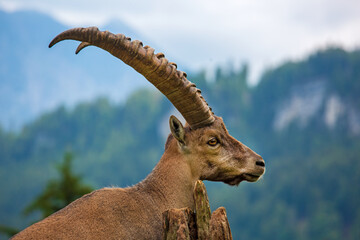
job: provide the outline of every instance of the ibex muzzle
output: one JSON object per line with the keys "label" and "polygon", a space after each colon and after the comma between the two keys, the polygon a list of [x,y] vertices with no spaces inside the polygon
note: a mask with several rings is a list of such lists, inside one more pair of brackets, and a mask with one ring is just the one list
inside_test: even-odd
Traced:
{"label": "ibex muzzle", "polygon": [[133,41],[121,34],[115,35],[107,31],[102,32],[95,28],[75,28],[61,33],[50,43],[50,47],[63,40],[68,39],[82,41],[75,53],[88,46],[92,45],[102,48],[132,67],[144,76],[170,100],[183,116],[188,124],[184,127],[176,117],[171,116],[169,121],[171,133],[168,138],[163,156],[152,172],[141,182],[132,187],[126,188],[106,188],[95,191],[75,201],[63,209],[19,233],[13,239],[160,239],[162,235],[161,218],[163,212],[171,208],[194,207],[193,191],[196,180],[221,181],[231,185],[237,185],[244,180],[253,182],[259,179],[265,171],[265,164],[262,158],[250,149],[229,135],[221,117],[215,116],[195,85],[188,81],[184,72],[178,71],[175,63],[169,63],[162,53],[154,54],[154,49],[147,46],[143,47],[140,41]]}

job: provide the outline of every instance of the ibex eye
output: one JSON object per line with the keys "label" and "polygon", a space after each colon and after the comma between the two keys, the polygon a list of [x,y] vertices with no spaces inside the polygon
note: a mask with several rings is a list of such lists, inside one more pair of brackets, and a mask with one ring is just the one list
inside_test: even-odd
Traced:
{"label": "ibex eye", "polygon": [[206,143],[211,146],[215,146],[220,142],[216,139],[218,138],[213,138],[211,139]]}

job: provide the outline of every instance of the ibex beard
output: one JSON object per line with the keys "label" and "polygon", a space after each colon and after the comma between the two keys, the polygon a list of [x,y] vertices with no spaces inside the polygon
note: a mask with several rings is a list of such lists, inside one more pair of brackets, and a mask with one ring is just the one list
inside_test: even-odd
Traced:
{"label": "ibex beard", "polygon": [[102,48],[132,67],[141,74],[166,96],[179,111],[186,120],[186,127],[174,116],[170,116],[169,123],[171,132],[165,145],[165,151],[159,162],[150,174],[141,182],[132,187],[124,188],[106,188],[98,190],[86,195],[45,219],[31,226],[13,237],[16,239],[161,239],[162,233],[161,221],[163,212],[169,209],[187,207],[194,209],[193,193],[195,182],[199,180],[221,181],[230,185],[237,185],[242,181],[255,182],[265,173],[265,162],[261,157],[249,148],[229,135],[222,118],[215,116],[195,85],[187,80],[185,73],[178,70],[175,63],[169,63],[162,53],[154,54],[154,49],[147,46],[143,47],[141,41],[133,41],[121,34],[115,35],[107,31],[102,32],[95,28],[77,28],[68,30],[60,34],[50,43],[50,47],[63,40],[68,39],[81,41],[76,53],[88,46],[93,45]]}

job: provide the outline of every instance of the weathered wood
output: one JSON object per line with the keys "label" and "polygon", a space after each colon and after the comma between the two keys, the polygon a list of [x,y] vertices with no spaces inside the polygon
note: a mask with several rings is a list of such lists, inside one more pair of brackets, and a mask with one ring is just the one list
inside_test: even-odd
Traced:
{"label": "weathered wood", "polygon": [[226,211],[224,207],[219,207],[218,209],[213,212],[211,217],[210,224],[210,239],[213,240],[220,240],[218,239],[225,240],[232,240],[232,238],[230,226],[227,218]]}
{"label": "weathered wood", "polygon": [[189,240],[196,239],[196,233],[195,214],[188,208],[184,208],[180,209],[172,209],[168,210],[163,213],[163,240]]}
{"label": "weathered wood", "polygon": [[209,226],[211,214],[210,206],[209,203],[206,189],[204,184],[202,181],[198,180],[195,185],[194,193],[195,205],[196,221],[198,237],[199,240],[205,240],[209,239]]}
{"label": "weathered wood", "polygon": [[196,240],[197,238],[197,232],[196,219],[196,215],[194,211],[193,213],[193,211],[189,209],[189,214],[188,223],[190,234],[190,239],[192,240]]}
{"label": "weathered wood", "polygon": [[211,214],[206,188],[202,181],[197,181],[194,189],[195,209],[195,213],[189,208],[175,209],[171,209],[163,213],[163,240],[197,240],[195,239],[204,240],[232,240],[231,232],[225,209],[224,207],[220,207]]}

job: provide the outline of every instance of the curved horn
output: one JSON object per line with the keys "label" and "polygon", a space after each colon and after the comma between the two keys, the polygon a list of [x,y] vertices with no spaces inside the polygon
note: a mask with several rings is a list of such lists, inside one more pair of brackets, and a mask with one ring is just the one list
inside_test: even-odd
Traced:
{"label": "curved horn", "polygon": [[89,46],[91,46],[91,44],[86,42],[83,42],[79,44],[75,52],[75,54],[77,54],[83,49]]}
{"label": "curved horn", "polygon": [[194,129],[212,124],[215,119],[211,109],[201,95],[201,91],[194,84],[187,80],[186,73],[178,70],[176,64],[168,62],[163,53],[154,54],[154,49],[148,46],[143,47],[143,43],[137,40],[132,41],[128,38],[121,34],[116,35],[106,31],[100,31],[95,27],[88,28],[74,28],[63,32],[54,38],[49,45],[49,48],[61,41],[70,39],[81,41],[81,42],[75,53],[90,45],[94,45],[107,51],[133,68],[142,75],[167,97],[183,116],[190,126]]}

